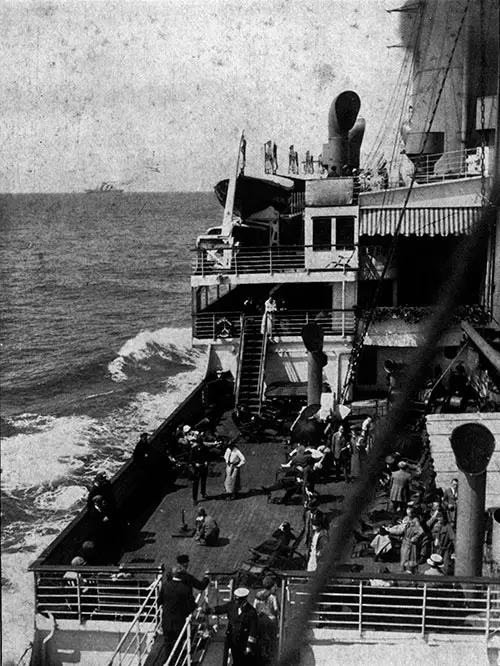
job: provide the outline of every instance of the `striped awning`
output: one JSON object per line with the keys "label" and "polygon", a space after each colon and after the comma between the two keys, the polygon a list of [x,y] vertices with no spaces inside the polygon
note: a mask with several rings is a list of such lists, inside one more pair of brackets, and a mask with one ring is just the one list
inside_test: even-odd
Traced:
{"label": "striped awning", "polygon": [[481,212],[481,207],[443,207],[421,208],[378,208],[360,208],[359,235],[395,235],[401,216],[403,216],[399,233],[405,236],[415,235],[420,236],[442,236],[464,234],[470,233],[474,224]]}

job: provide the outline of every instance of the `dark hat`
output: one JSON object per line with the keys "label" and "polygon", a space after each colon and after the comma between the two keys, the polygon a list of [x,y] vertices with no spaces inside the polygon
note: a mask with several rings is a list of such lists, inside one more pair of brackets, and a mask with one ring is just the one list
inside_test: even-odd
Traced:
{"label": "dark hat", "polygon": [[[201,515],[206,516],[206,510],[202,507],[197,509],[199,510],[197,511],[198,515]],[[188,560],[189,562],[189,557]]]}
{"label": "dark hat", "polygon": [[262,583],[263,587],[264,588],[269,590],[270,589],[275,585],[275,581],[273,577],[269,576],[265,576]]}
{"label": "dark hat", "polygon": [[189,563],[189,556],[186,554],[182,554],[178,556],[177,557],[177,563],[184,565]]}

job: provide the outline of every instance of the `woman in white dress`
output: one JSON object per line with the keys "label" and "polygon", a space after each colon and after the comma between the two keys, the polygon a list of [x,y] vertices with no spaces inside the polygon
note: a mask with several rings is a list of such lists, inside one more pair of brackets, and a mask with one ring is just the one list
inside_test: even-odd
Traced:
{"label": "woman in white dress", "polygon": [[277,304],[274,298],[270,295],[268,299],[265,301],[264,308],[264,313],[262,318],[261,327],[261,334],[263,335],[267,334],[268,338],[272,341],[273,336],[273,332],[274,314],[277,310]]}
{"label": "woman in white dress", "polygon": [[224,455],[224,459],[226,463],[225,489],[229,496],[229,499],[235,499],[241,486],[240,468],[245,464],[246,460],[242,452],[235,446],[234,442],[229,442]]}

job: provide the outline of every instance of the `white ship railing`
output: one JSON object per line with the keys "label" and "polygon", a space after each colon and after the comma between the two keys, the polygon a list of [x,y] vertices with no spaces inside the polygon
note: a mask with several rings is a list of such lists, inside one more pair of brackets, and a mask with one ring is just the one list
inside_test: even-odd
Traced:
{"label": "white ship railing", "polygon": [[426,184],[461,178],[480,177],[484,169],[484,176],[491,175],[494,162],[494,151],[485,145],[484,150],[480,147],[472,149],[422,155],[413,163],[405,155],[385,164],[384,169],[362,169],[359,179],[361,191],[370,191],[409,186],[413,172],[416,168],[415,180],[416,184]]}
{"label": "white ship railing", "polygon": [[[273,334],[277,337],[299,336],[304,326],[309,323],[319,324],[326,336],[341,336],[352,335],[355,323],[355,314],[353,309],[324,309],[322,310],[284,310],[275,313],[273,321]],[[235,338],[240,336],[241,328],[240,316],[238,312],[224,312],[201,312],[193,315],[193,333],[195,338],[202,339]],[[248,321],[253,317],[247,317]],[[228,326],[223,322],[229,322]]]}
{"label": "white ship railing", "polygon": [[105,620],[129,622],[139,615],[142,619],[148,616],[156,601],[151,594],[160,578],[161,569],[157,567],[150,567],[146,569],[109,567],[101,567],[81,566],[70,570],[66,567],[58,566],[43,566],[36,569],[35,576],[35,587],[36,609],[38,613],[51,613],[55,619],[64,619],[75,620],[80,623],[90,620]]}
{"label": "white ship railing", "polygon": [[[340,578],[324,588],[309,618],[309,627],[336,630],[353,630],[360,636],[366,631],[407,632],[423,636],[430,633],[441,633],[462,635],[483,634],[488,638],[500,629],[500,581],[493,579],[432,578],[424,575],[414,576],[383,574],[373,573],[371,581],[366,575],[354,574],[350,577]],[[284,597],[287,601],[284,607],[285,617],[281,617],[284,633],[290,620],[307,598],[309,574],[290,574],[283,576]]]}
{"label": "white ship railing", "polygon": [[150,590],[144,602],[121,639],[107,666],[133,666],[143,664],[150,652],[155,638],[159,632],[161,620],[161,610],[158,603],[158,596],[161,583],[161,575],[151,585]]}
{"label": "white ship railing", "polygon": [[[349,268],[353,270],[357,269],[357,245],[329,245],[320,246],[305,245],[250,247],[245,246],[229,247],[216,240],[211,248],[196,248],[192,271],[193,276],[199,276],[218,275],[216,276],[251,274],[271,274],[291,272],[303,272],[315,270],[330,271],[340,271],[345,269],[345,252],[352,252]],[[333,259],[337,255],[343,260],[338,262],[332,261],[329,267],[306,266],[306,256],[310,253],[330,253]],[[229,255],[231,261],[225,261]]]}

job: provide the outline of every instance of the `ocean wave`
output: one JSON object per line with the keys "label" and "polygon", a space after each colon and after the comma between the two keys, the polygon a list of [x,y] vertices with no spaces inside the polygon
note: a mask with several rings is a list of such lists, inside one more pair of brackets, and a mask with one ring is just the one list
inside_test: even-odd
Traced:
{"label": "ocean wave", "polygon": [[154,331],[144,330],[126,342],[119,351],[117,357],[109,363],[108,368],[109,375],[114,381],[119,382],[126,380],[129,374],[135,370],[149,371],[159,360],[164,363],[174,363],[182,365],[194,365],[199,357],[199,352],[191,347],[190,329],[165,327]]}
{"label": "ocean wave", "polygon": [[92,435],[93,418],[85,416],[52,417],[31,414],[24,414],[12,419],[17,425],[24,424],[28,431],[2,439],[2,488],[7,494],[15,491],[54,483],[83,466],[82,456],[89,452],[89,440]]}

